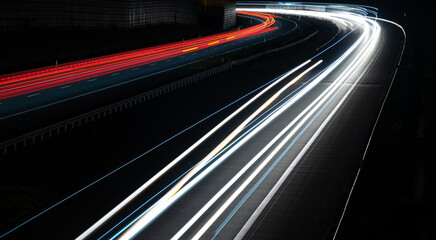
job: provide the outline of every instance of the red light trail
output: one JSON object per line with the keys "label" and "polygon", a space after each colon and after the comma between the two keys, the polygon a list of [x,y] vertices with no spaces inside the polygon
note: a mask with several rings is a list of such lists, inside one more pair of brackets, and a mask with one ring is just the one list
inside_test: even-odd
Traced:
{"label": "red light trail", "polygon": [[66,84],[88,79],[155,62],[179,56],[187,53],[191,53],[196,51],[220,44],[260,34],[277,29],[277,27],[271,27],[275,22],[275,15],[264,13],[242,12],[237,13],[264,19],[262,23],[240,30],[232,31],[205,37],[136,50],[83,60],[52,66],[46,67],[0,76],[0,100]]}

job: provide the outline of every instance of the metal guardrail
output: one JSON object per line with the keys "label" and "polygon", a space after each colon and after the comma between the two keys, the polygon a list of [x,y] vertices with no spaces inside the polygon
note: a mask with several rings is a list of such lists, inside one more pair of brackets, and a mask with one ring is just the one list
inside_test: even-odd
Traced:
{"label": "metal guardrail", "polygon": [[14,151],[21,147],[25,147],[29,144],[33,144],[38,141],[42,141],[46,138],[63,133],[80,126],[119,112],[145,102],[162,95],[191,84],[216,74],[227,70],[232,67],[232,63],[230,62],[225,64],[215,67],[199,73],[159,87],[121,101],[108,105],[99,108],[60,122],[25,134],[0,143],[0,154],[7,154],[10,149]]}
{"label": "metal guardrail", "polygon": [[199,73],[159,87],[145,92],[127,99],[108,105],[99,108],[60,122],[19,136],[0,143],[0,155],[2,154],[6,155],[10,151],[16,151],[18,148],[25,147],[29,144],[34,144],[38,141],[43,141],[44,139],[59,135],[77,127],[81,127],[81,126],[119,112],[145,102],[162,95],[173,91],[204,79],[232,68],[233,66],[243,64],[270,53],[279,51],[298,44],[307,40],[318,33],[318,30],[304,38],[287,45],[266,51],[244,58],[238,60],[234,60],[224,64],[204,71]]}

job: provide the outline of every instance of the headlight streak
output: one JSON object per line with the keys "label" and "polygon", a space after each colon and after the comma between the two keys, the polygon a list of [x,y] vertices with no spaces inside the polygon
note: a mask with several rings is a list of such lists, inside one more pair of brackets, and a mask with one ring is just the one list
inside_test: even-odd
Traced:
{"label": "headlight streak", "polygon": [[[4,236],[5,235],[1,236],[0,237],[0,238]],[[388,21],[391,23],[393,22]],[[347,22],[348,21],[344,22],[347,23]],[[358,27],[354,28],[357,29],[357,28]],[[329,49],[331,47],[330,45]],[[257,121],[255,120],[254,120],[252,121]],[[220,154],[222,152],[221,150]],[[352,32],[348,33],[349,34]],[[184,175],[180,176],[181,177]],[[215,42],[214,44],[216,44]],[[313,59],[312,57],[311,59]],[[225,148],[224,150],[226,150]],[[250,8],[250,10],[251,10],[251,9]],[[376,14],[375,13],[375,15],[376,15]],[[377,19],[377,18],[376,17],[376,19]],[[350,22],[350,24],[351,24],[351,23]],[[318,55],[317,54],[317,56],[318,56]],[[354,85],[353,84],[353,86],[354,86]],[[248,126],[248,125],[247,124],[247,126]]]}
{"label": "headlight streak", "polygon": [[275,167],[281,160],[284,156],[291,148],[300,137],[314,121],[319,115],[328,105],[344,86],[345,85],[341,85],[341,86],[328,100],[317,112],[306,125],[296,136],[286,148],[276,159],[262,176],[250,190],[242,199],[231,212],[217,229],[215,232],[213,239],[215,238],[228,222],[239,209],[251,195],[263,181]]}
{"label": "headlight streak", "polygon": [[[293,97],[290,97],[308,84],[319,75],[331,66],[330,65],[325,68],[309,80],[304,83],[279,101],[269,108],[250,123],[245,127],[249,127],[252,123],[257,122],[256,124],[242,134],[237,139],[233,141],[229,144],[221,151],[211,159],[209,161],[207,164],[214,160],[218,157],[229,148],[231,147],[250,132],[267,119],[274,113],[287,103],[292,100]],[[175,182],[191,170],[193,167],[180,176],[170,184],[168,185],[162,190],[159,193],[166,189]],[[147,203],[153,199],[157,194],[149,199],[143,204],[134,211],[135,212],[141,208]],[[275,79],[262,86],[263,87],[275,81]],[[127,219],[127,217],[117,224],[115,225],[117,226]],[[110,232],[106,232],[103,236],[109,233]],[[263,121],[258,119],[263,118]],[[342,37],[338,42],[342,40]],[[114,229],[114,226],[110,231]],[[277,79],[281,77],[280,75]]]}
{"label": "headlight streak", "polygon": [[309,60],[284,74],[283,76],[275,81],[265,88],[260,92],[254,96],[216,126],[180,155],[160,171],[124,200],[94,224],[78,237],[76,239],[84,239],[102,225],[109,219],[113,216],[120,210],[138,196],[146,189],[155,182],[162,176],[176,165],[185,157],[207,139],[217,131],[224,125],[232,119],[239,113],[264,94],[270,89],[282,81],[290,75],[298,70],[303,67],[311,61]]}
{"label": "headlight streak", "polygon": [[[254,212],[239,232],[235,238],[237,240],[242,239],[248,231],[262,211],[264,210],[268,203],[271,199],[276,193],[280,187],[289,176],[292,171],[302,158],[310,147],[314,142],[327,124],[346,100],[351,93],[352,93],[367,69],[368,69],[368,65],[352,85],[340,101],[330,113],[315,133],[311,138],[306,144],[303,149],[289,166],[281,177],[268,194],[266,198],[262,202]],[[380,30],[379,27],[375,35],[379,36]],[[355,69],[355,73],[359,69]],[[374,41],[374,46],[376,43]]]}
{"label": "headlight streak", "polygon": [[[226,150],[238,141],[252,130],[255,128],[264,121],[281,107],[279,107],[279,108],[273,111],[273,113],[271,113],[263,120],[258,123],[253,127],[241,136],[236,140],[227,146],[213,158],[210,160],[209,161],[215,160],[214,159],[214,158],[220,155]],[[346,37],[352,32],[356,29],[354,29],[349,33],[347,34],[332,45],[335,45]],[[310,83],[312,79],[311,79],[295,90],[296,91],[301,88],[303,88],[306,84]],[[324,71],[330,67],[330,66],[319,72],[321,73],[316,74],[314,78],[324,72]],[[286,97],[282,99],[277,103],[275,104],[273,108],[281,102],[285,100],[286,100],[287,97]],[[331,46],[325,50],[310,59],[313,59],[330,48]],[[288,100],[287,100],[285,104],[292,100],[292,98]],[[288,95],[292,95],[294,93],[292,93]],[[262,113],[263,116],[266,113]],[[258,120],[254,120],[252,121],[256,121]],[[333,64],[334,63],[330,64],[333,65]],[[282,107],[284,105],[283,103]]]}
{"label": "headlight streak", "polygon": [[[333,63],[330,68],[322,73],[317,79],[319,79],[319,81],[314,81],[309,84],[303,90],[300,96],[304,95],[306,93],[311,89],[320,81],[326,76],[347,57],[356,48],[360,45],[362,41],[368,37],[367,35],[369,30],[368,29],[369,27],[367,22],[362,23],[361,20],[364,19],[355,15],[351,15],[349,16],[350,20],[343,20],[347,18],[340,16],[330,16],[330,18],[334,20],[334,21],[338,21],[342,24],[348,27],[349,24],[352,28],[354,26],[351,22],[351,21],[356,22],[360,22],[360,24],[364,24],[366,29],[362,35],[356,43],[344,53],[344,55]],[[169,207],[173,202],[174,202],[176,198],[181,196],[186,192],[199,181],[211,171],[218,165],[220,160],[222,161],[235,151],[238,148],[244,144],[249,138],[247,138],[247,140],[239,142],[235,145],[235,150],[229,150],[222,156],[217,160],[210,165],[212,166],[210,166],[198,175],[194,180],[188,181],[190,179],[188,179],[182,183],[173,191],[168,195],[167,194],[167,199],[165,202],[166,207],[163,208]],[[208,155],[207,159],[210,159],[206,161],[205,161],[199,165],[199,170],[204,168],[204,166],[208,164],[211,161],[212,157],[219,155],[217,154],[222,154],[222,151],[228,149],[223,147],[229,144],[232,139],[237,135],[235,134],[234,134],[230,136],[212,152]],[[365,59],[361,56],[362,52],[357,55],[357,56],[349,66],[335,81],[335,82],[339,80],[340,79],[344,80],[345,79],[352,73],[349,72],[354,72],[357,70],[355,69],[350,70],[350,66],[354,66],[356,69],[356,64],[353,63],[358,62],[356,59]],[[302,126],[303,123],[309,118],[310,114],[314,114],[315,108],[313,108],[311,112],[303,118],[297,126],[293,131],[292,133],[295,134],[296,129],[297,129]],[[252,116],[250,121],[244,121],[244,122],[236,131],[237,133],[241,132],[254,117],[253,118]],[[121,236],[121,238],[125,237],[127,238],[134,237],[138,232],[142,230],[142,228],[138,228],[137,231],[132,234],[128,235],[125,235],[128,231]],[[208,222],[205,226],[204,231],[200,230],[197,234],[199,238],[207,229],[206,225],[212,225],[212,223],[216,220],[214,220],[209,224]],[[278,111],[273,114],[273,115],[278,113],[279,114],[289,107],[291,105],[285,105]],[[153,221],[155,217],[161,214],[161,212],[162,208],[158,209],[157,213],[159,213],[155,216],[151,216],[151,221]],[[262,111],[266,108],[266,106],[257,110],[255,115],[259,114]],[[184,233],[179,234],[178,232],[174,237],[174,239],[180,238],[183,234]],[[293,120],[293,125],[300,120],[303,115],[301,116],[296,118],[294,123],[294,121]],[[344,86],[342,85],[333,83],[330,87],[336,86],[336,88],[339,86]],[[262,126],[266,126],[270,121],[266,121],[261,124]],[[257,131],[253,131],[248,135],[252,136],[257,133]],[[319,104],[314,107],[319,108],[323,102],[318,102],[318,103]],[[276,148],[273,152],[277,153],[280,149],[281,148]],[[209,208],[213,203],[208,202],[205,206],[205,208],[209,204]],[[310,105],[311,108],[317,102],[315,101]],[[266,159],[272,160],[271,159],[274,155],[273,153],[272,155]],[[227,206],[222,205],[223,211],[227,208]],[[152,207],[148,208],[151,209],[155,207],[157,203],[155,203]],[[241,187],[237,189],[241,191],[243,190],[242,185],[241,186]],[[265,104],[269,105],[275,98],[274,99]],[[309,106],[307,110],[307,111],[305,109],[304,113],[307,113],[308,110],[309,112]],[[228,199],[229,205],[233,200]],[[325,18],[329,18],[329,17],[324,15],[321,17]],[[301,97],[296,97],[294,102],[300,98]],[[190,225],[192,226],[192,225],[196,220],[196,218]],[[249,168],[248,163],[244,168],[245,170],[245,167]],[[221,213],[216,212],[218,217]],[[268,161],[264,161],[266,166]],[[119,234],[115,235],[113,238],[117,237]],[[288,134],[289,138],[293,136]],[[282,140],[283,144],[287,142]],[[259,173],[260,169],[255,171]],[[236,194],[234,198],[239,195],[238,194],[234,193]],[[249,12],[250,11],[254,10],[249,8]],[[325,97],[323,101],[327,101]],[[368,54],[364,54],[366,57],[369,53]],[[263,12],[266,9],[262,9]],[[261,155],[259,155],[258,159],[259,157],[260,159]],[[248,185],[248,181],[245,186]],[[201,212],[204,209],[202,208],[203,209],[199,211]],[[189,226],[185,229],[187,229],[191,226]],[[271,147],[272,145],[267,144]],[[299,13],[301,15],[305,15],[300,13]],[[307,61],[304,65],[308,63]],[[328,92],[326,90],[324,93]],[[282,143],[280,145],[283,147]],[[260,154],[262,152],[262,151],[258,153]],[[183,156],[184,158],[187,154]],[[223,193],[226,191],[224,189]],[[216,199],[220,198],[218,196]],[[134,225],[133,223],[132,227],[132,229]],[[276,142],[279,139],[277,138]],[[248,9],[244,9],[244,10],[248,10]],[[310,15],[312,14],[308,14],[306,15]],[[333,68],[332,66],[333,64],[334,66]],[[282,133],[284,134],[286,131]],[[191,219],[191,220],[195,218],[195,217]],[[190,224],[184,225],[186,226]],[[353,30],[354,31],[357,27]],[[198,215],[197,220],[199,217]],[[331,91],[330,94],[332,94]],[[264,165],[264,163],[261,164]],[[319,17],[321,16],[316,16]],[[364,60],[360,61],[361,62]],[[310,86],[312,87],[307,87]],[[321,98],[316,98],[319,99]],[[277,116],[279,115],[274,115]],[[197,170],[196,173],[198,172]],[[253,177],[254,179],[254,174]],[[147,225],[146,223],[145,226]]]}
{"label": "headlight streak", "polygon": [[[292,99],[288,99],[289,97],[309,83],[326,69],[329,67],[326,68],[299,87],[268,109],[246,126],[246,128],[252,125],[252,123],[257,122],[256,124],[242,134],[237,139],[233,141],[229,144],[221,151],[211,159],[209,161],[206,165],[222,154],[224,152],[230,147],[231,147],[242,138],[264,121],[275,112]],[[118,223],[108,231],[99,238],[100,239],[106,235],[131,216],[135,212],[144,206],[163,191],[171,186],[185,175],[195,167],[195,165],[185,172],[172,182],[165,187],[156,194],[142,204],[130,214]],[[234,102],[232,104],[263,88],[269,85],[274,82],[278,79],[282,78],[286,73],[274,79],[265,84],[246,95],[240,98]],[[276,108],[272,113],[267,114],[270,110]],[[224,108],[212,114],[214,115],[224,109]],[[266,115],[263,120],[257,120]],[[286,102],[277,107],[281,103],[286,100]],[[196,125],[206,119],[204,119],[199,122],[194,125]],[[174,136],[169,139],[164,142],[166,142],[176,136]],[[153,149],[159,146],[164,143],[162,143],[157,146],[153,148]],[[182,132],[189,129],[194,126],[192,126]],[[213,115],[210,115],[206,118],[208,118]],[[182,133],[181,131],[177,136]],[[226,108],[231,105],[227,105]],[[145,154],[143,154],[139,157],[141,157]],[[148,153],[149,151],[145,152]]]}
{"label": "headlight streak", "polygon": [[[272,158],[290,139],[295,133],[308,119],[328,98],[338,87],[342,87],[345,80],[350,78],[357,70],[360,64],[365,61],[376,45],[380,31],[378,25],[372,21],[374,32],[371,39],[367,40],[366,44],[363,49],[354,59],[344,72],[340,75],[330,87],[333,87],[324,91],[324,93],[329,92],[312,110],[288,135],[249,177],[215,213],[197,233],[192,239],[199,239],[225,210],[257,175],[261,170]],[[231,180],[184,226],[172,239],[178,239],[193,225],[195,221],[199,219],[216,200],[235,183],[238,178],[252,165],[251,161],[245,165],[243,169]],[[284,129],[272,141],[277,140],[293,125],[295,120],[299,120],[300,115]],[[270,142],[263,150],[259,152],[254,159],[258,159],[260,155],[266,152],[265,148],[272,145]],[[362,40],[367,38],[368,36],[364,33],[354,46],[356,47]],[[367,22],[363,19],[365,26],[365,31],[367,34],[370,29]],[[317,98],[302,114],[314,103],[320,98]]]}
{"label": "headlight streak", "polygon": [[[184,191],[180,191],[176,194],[182,194],[187,191],[211,171],[218,165],[226,158],[247,141],[265,126],[275,118],[272,118],[262,124],[256,130],[249,134],[245,140],[240,142],[234,146],[234,150],[230,150],[217,160],[193,180],[184,187]],[[280,114],[309,91],[315,86],[340,64],[360,43],[365,36],[364,34],[351,48],[347,50],[345,54],[334,63],[333,66],[321,74],[316,80],[312,82],[300,92],[292,102],[288,106],[284,107],[274,115],[277,116]],[[136,229],[135,231],[141,230],[143,229]],[[130,235],[132,238],[135,235]],[[137,234],[137,232],[134,233]]]}
{"label": "headlight streak", "polygon": [[[295,93],[302,89],[304,89],[305,86],[310,83],[320,75],[326,70],[330,68],[333,64],[333,63],[326,67],[310,79],[296,89],[294,91],[290,93],[264,112],[257,118],[252,121],[252,123],[257,122],[257,123],[248,130],[245,132],[234,141],[225,148],[218,154],[215,157],[219,156],[221,154],[234,144],[240,140],[243,137],[250,132],[267,119],[273,114],[277,111],[284,106],[294,98]],[[263,118],[262,121],[258,119]],[[247,127],[251,125],[249,124],[248,123]]]}
{"label": "headlight streak", "polygon": [[[222,229],[228,222],[236,212],[249,197],[260,184],[263,181],[276,165],[290,149],[293,145],[304,132],[312,123],[318,116],[328,105],[345,85],[346,84],[342,83],[339,89],[336,90],[333,96],[331,96],[328,100],[309,122],[307,123],[305,127],[292,141],[289,145],[267,170],[260,179],[250,190],[229,214],[223,222],[218,228],[215,232],[214,239]],[[351,91],[348,91],[345,96],[341,100],[339,105],[338,103],[337,109],[341,105],[348,96]],[[349,90],[353,90],[359,81],[362,76],[359,76],[357,81],[353,83],[353,87]],[[350,74],[353,75],[357,72],[357,68]],[[350,80],[351,76],[347,76],[346,83]],[[366,54],[365,58],[368,56]],[[297,165],[293,163],[294,166]]]}
{"label": "headlight streak", "polygon": [[[257,175],[266,165],[272,158],[290,139],[295,133],[307,120],[314,112],[320,105],[319,105],[310,112],[300,123],[281,143],[253,173],[238,189],[223,205],[215,214],[193,238],[194,239],[199,239],[217,219],[245,188]],[[232,184],[236,182],[237,179],[232,179],[226,186],[221,189],[219,193],[203,208],[192,218],[190,222],[181,229],[172,239],[178,239],[187,231],[189,227],[193,225],[195,221],[199,219],[204,212],[206,212],[209,207],[226,191],[230,188]],[[299,120],[302,115],[300,115],[269,144],[266,146],[269,147],[273,145],[287,130],[295,124],[295,120]],[[244,172],[255,163],[250,163],[245,166],[243,170],[234,177],[236,178],[241,177]],[[265,149],[260,152],[260,154],[264,153],[269,149]],[[312,106],[310,106],[302,113],[304,114]],[[256,160],[261,156],[257,155],[254,160]]]}
{"label": "headlight streak", "polygon": [[[274,79],[247,94],[221,109],[193,125],[182,131],[158,145],[141,155],[135,158],[136,159],[143,156],[151,151],[184,132],[188,130],[202,122],[208,118],[228,107],[259,90],[269,85],[284,76],[286,73]],[[145,202],[126,217],[109,230],[98,239],[102,238],[118,226],[136,212],[148,203],[154,198],[167,189],[175,183],[195,167],[193,166],[174,180],[169,184]],[[235,141],[237,142],[241,137],[246,135],[248,133],[244,133],[244,134],[227,146],[213,158],[209,161],[212,161],[224,151],[228,148],[233,145]],[[289,96],[295,92],[292,92],[285,98],[281,100],[272,107],[273,108],[283,101]],[[307,82],[295,90],[296,91],[306,84]],[[266,113],[262,113],[258,118],[264,115]],[[250,130],[248,132],[255,128],[259,123]],[[247,124],[247,127],[251,125],[251,124]],[[132,163],[131,161],[126,164]],[[256,119],[252,121],[258,121]]]}
{"label": "headlight streak", "polygon": [[[137,222],[133,223],[129,229],[120,236],[120,239],[129,239],[133,237],[141,231],[153,221],[174,202],[218,165],[227,158],[222,157],[217,160],[210,166],[187,184],[186,183],[206,165],[212,157],[216,155],[220,151],[240,132],[241,132],[245,125],[249,122],[273,101],[284,91],[300,79],[308,72],[320,64],[323,61],[318,61],[318,62],[303,72],[287,84],[276,93],[251,115],[227,137],[210,153],[202,160],[198,163],[196,165],[192,172],[187,175],[163,197],[157,202],[160,203],[142,214],[143,215]],[[256,132],[260,131],[264,127],[259,127]],[[234,152],[238,147],[228,152]],[[242,143],[247,142],[249,138],[244,141],[241,141]],[[269,122],[277,116],[277,115],[268,121]],[[118,236],[121,232],[120,232],[114,236]],[[284,79],[289,75],[285,75]]]}
{"label": "headlight streak", "polygon": [[[142,204],[136,209],[113,227],[99,238],[100,239],[106,235],[111,231],[114,229],[124,221],[128,219],[132,214],[136,212],[144,206],[154,198],[167,189],[175,183],[194,168],[196,166],[193,166],[165,187],[156,194]],[[209,161],[208,163],[214,160],[216,157],[221,155],[221,153],[225,151],[241,138],[247,134],[247,132],[246,132],[240,136],[235,140],[227,146]],[[254,92],[272,83],[281,77],[282,76],[280,76],[264,85],[253,91]],[[258,121],[256,120],[265,114],[266,113],[262,113],[259,117],[252,121]],[[256,127],[259,123],[249,130],[247,131],[249,132]],[[250,123],[246,125],[248,126],[247,127],[251,125],[251,123]],[[281,102],[286,99],[282,99],[279,103]],[[274,107],[279,104],[273,105],[273,109]],[[244,96],[245,98],[248,94]],[[292,92],[291,94],[288,95],[292,95]],[[148,211],[147,209],[145,212]]]}
{"label": "headlight streak", "polygon": [[[223,150],[223,151],[227,150],[227,148],[232,146],[237,142],[243,137],[247,134],[249,133],[258,126],[271,116],[273,114],[280,109],[290,101],[295,97],[293,97],[287,100],[285,99],[289,96],[287,96],[278,102],[276,105],[279,105],[279,103],[285,100],[287,101],[279,107],[278,107],[265,117],[256,124],[249,130],[247,131],[241,136],[224,149]],[[327,67],[319,73],[314,76],[313,78],[315,78],[321,74],[327,69],[331,67],[333,64],[333,63]],[[311,82],[312,79],[311,79],[295,90],[296,91],[301,88],[302,88],[306,87],[304,86]],[[180,231],[176,236],[175,238],[176,238],[180,237],[180,233],[181,235]],[[223,153],[221,152],[219,152],[221,153],[216,156],[218,156]],[[293,92],[288,95],[291,95],[295,92]],[[199,216],[195,217],[193,217],[198,219]],[[256,119],[252,121],[257,121],[257,119]],[[186,228],[188,224],[184,226]],[[273,108],[276,106],[272,107]],[[204,211],[206,210],[205,208]],[[192,221],[191,224],[193,223]]]}
{"label": "headlight streak", "polygon": [[[246,128],[251,126],[251,128],[243,133],[230,143],[221,151],[211,159],[209,161],[206,165],[208,164],[224,153],[224,152],[235,144],[268,118],[274,113],[279,110],[282,106],[286,105],[290,101],[291,101],[293,97],[290,97],[303,88],[314,79],[324,71],[329,68],[327,67],[316,75],[283,98],[255,119],[250,122],[252,123],[247,124]],[[136,212],[144,206],[149,202],[155,197],[175,183],[179,179],[189,172],[193,167],[188,170],[171,183],[169,184],[156,194],[145,202],[113,227],[98,239],[101,239],[108,234],[118,226],[124,221],[128,219],[132,214]],[[276,79],[269,82],[269,83],[261,87],[263,87],[275,81]],[[258,119],[263,118],[262,121]],[[257,122],[252,126],[251,124]],[[277,79],[281,77],[280,75]],[[144,212],[148,211],[148,209],[145,211]],[[140,218],[135,218],[138,219]]]}
{"label": "headlight streak", "polygon": [[[154,176],[145,183],[128,197],[119,204],[79,236],[78,235],[77,239],[84,239],[92,233],[120,210],[134,199],[143,191],[146,189],[174,166],[199,145],[203,142],[211,135],[219,129],[226,123],[232,119],[236,115],[250,104],[259,97],[270,88],[277,84],[282,80],[305,65],[311,61],[306,61],[306,62],[295,68],[286,73],[283,78],[280,79],[274,83],[263,90],[231,115],[210,131],[178,157]],[[271,26],[275,21],[272,17],[263,17],[267,20],[263,23],[259,24],[267,27]],[[234,39],[232,35],[232,40],[238,39],[241,37],[235,38]],[[259,18],[265,15],[257,15]],[[253,14],[247,13],[248,16]],[[244,37],[248,37],[245,34]],[[259,31],[256,32],[258,35]]]}
{"label": "headlight streak", "polygon": [[277,77],[274,79],[257,88],[227,105],[197,122],[188,127],[153,147],[134,158],[130,160],[121,166],[104,175],[98,179],[91,183],[58,202],[25,221],[2,235],[0,235],[0,239],[11,233],[16,230],[33,220],[59,205],[75,196],[81,192],[91,187],[105,179],[116,172],[131,164],[137,160],[145,156],[149,153],[175,138],[180,135],[193,128],[199,124],[205,121],[218,113],[238,102],[248,97],[258,91],[268,86],[272,83],[286,74],[286,73],[281,76]]}

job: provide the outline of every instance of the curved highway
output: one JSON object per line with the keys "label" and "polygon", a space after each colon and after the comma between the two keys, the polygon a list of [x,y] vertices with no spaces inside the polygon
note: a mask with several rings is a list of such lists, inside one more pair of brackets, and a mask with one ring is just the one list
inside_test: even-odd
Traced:
{"label": "curved highway", "polygon": [[[196,65],[201,66],[202,62],[226,53],[234,52],[243,49],[252,44],[261,43],[267,38],[274,38],[290,31],[296,30],[296,22],[282,21],[276,22],[272,15],[261,13],[249,13],[239,12],[238,14],[247,18],[253,19],[253,26],[209,36],[163,45],[74,62],[0,76],[0,126],[7,128],[0,138],[1,142],[36,129],[44,127],[56,121],[61,121],[83,113],[169,83],[174,80],[174,74],[184,75],[185,68]],[[278,29],[282,25],[289,25],[282,28]],[[48,116],[47,112],[52,112]]]}
{"label": "curved highway", "polygon": [[[128,216],[121,226],[109,231],[113,239],[130,239],[137,236],[143,238],[158,236],[164,238],[215,239],[242,238],[284,182],[289,176],[336,113],[354,90],[377,54],[381,28],[375,21],[353,13],[352,9],[342,13],[319,12],[303,10],[263,9],[247,8],[243,11],[258,11],[323,18],[349,30],[340,40],[340,48],[334,48],[337,42],[332,44],[324,52],[313,57],[279,77],[275,81],[252,98],[175,159],[157,175],[156,179],[167,171],[180,160],[186,157],[198,146],[228,121],[264,94],[268,95],[265,101],[260,101],[253,111],[217,145],[196,164],[139,209],[134,216]],[[156,180],[152,178],[120,204],[120,208],[148,188]],[[324,57],[326,51],[336,52],[333,59]],[[281,88],[271,91],[271,87],[285,81]],[[173,232],[168,229],[178,230]]]}
{"label": "curved highway", "polygon": [[[37,218],[18,226],[1,237],[24,236],[45,226],[42,236],[68,236],[80,239],[235,239],[250,238],[305,239],[327,235],[325,225],[338,220],[333,216],[342,202],[341,182],[354,173],[361,155],[361,145],[366,143],[377,113],[401,56],[396,49],[387,49],[385,43],[392,31],[399,28],[391,22],[378,21],[375,9],[356,5],[302,4],[273,4],[243,3],[238,10],[258,16],[275,16],[271,19],[265,17],[265,22],[276,22],[282,17],[334,26],[337,31],[327,38],[317,38],[315,48],[303,53],[291,48],[282,50],[267,61],[289,57],[289,63],[276,63],[280,68],[272,70],[270,76],[242,74],[247,67],[230,72],[235,77],[250,78],[246,82],[249,89],[229,104],[223,104],[204,118],[140,155],[130,160],[120,167],[54,205],[46,212],[57,212],[39,223]],[[382,64],[385,72],[376,78],[371,75],[380,63],[381,59],[390,59]],[[162,161],[160,169],[146,171],[147,161]],[[198,46],[190,45],[176,51],[196,51]],[[216,96],[212,93],[198,93],[198,98],[207,101],[207,95]],[[255,87],[248,83],[251,78],[261,83]],[[68,223],[69,214],[73,212],[75,221]],[[235,93],[229,89],[228,96],[239,96]],[[304,224],[295,220],[305,218]],[[271,223],[282,227],[279,231]],[[207,45],[213,42],[222,40],[208,40]],[[283,222],[290,230],[283,229]],[[65,231],[76,235],[64,235]],[[309,39],[306,46],[312,46]],[[292,230],[293,236],[286,235]],[[191,114],[187,109],[183,114]],[[54,223],[55,218],[62,222]],[[326,190],[320,191],[319,185]],[[402,42],[397,39],[390,42]]]}

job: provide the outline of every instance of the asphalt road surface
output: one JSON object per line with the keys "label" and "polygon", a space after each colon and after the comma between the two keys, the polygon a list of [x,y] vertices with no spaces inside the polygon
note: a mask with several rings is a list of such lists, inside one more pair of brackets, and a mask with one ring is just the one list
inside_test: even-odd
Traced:
{"label": "asphalt road surface", "polygon": [[[41,183],[59,180],[59,188],[68,189],[58,196],[58,204],[8,234],[5,238],[33,237],[61,239],[79,237],[96,239],[137,237],[141,239],[195,238],[216,239],[242,238],[277,239],[318,239],[332,236],[349,192],[350,181],[355,175],[382,103],[393,77],[401,55],[404,38],[400,29],[391,23],[341,13],[327,14],[323,11],[285,12],[282,6],[272,8],[268,11],[308,22],[318,32],[314,37],[297,45],[262,57],[252,62],[213,77],[209,80],[178,92],[126,113],[121,117],[77,131],[73,147],[49,142],[43,150],[30,149],[21,155],[10,156],[20,159],[21,163],[11,163],[11,171],[31,162],[30,156],[46,156],[48,163],[34,163],[35,169],[27,169],[12,179],[39,177]],[[61,145],[55,152],[48,151]],[[44,170],[48,166],[55,171]],[[63,162],[55,164],[57,158]],[[84,136],[92,137],[85,141]]]}
{"label": "asphalt road surface", "polygon": [[184,75],[194,73],[188,68],[212,58],[219,58],[225,54],[243,50],[250,46],[266,41],[297,30],[299,25],[293,20],[280,19],[276,22],[274,18],[268,16],[264,18],[241,14],[252,21],[252,26],[241,29],[201,38],[134,51],[106,56],[99,58],[86,60],[19,73],[0,76],[0,125],[6,129],[0,137],[1,142],[55,122],[60,121],[79,114],[129,97],[166,84]]}

